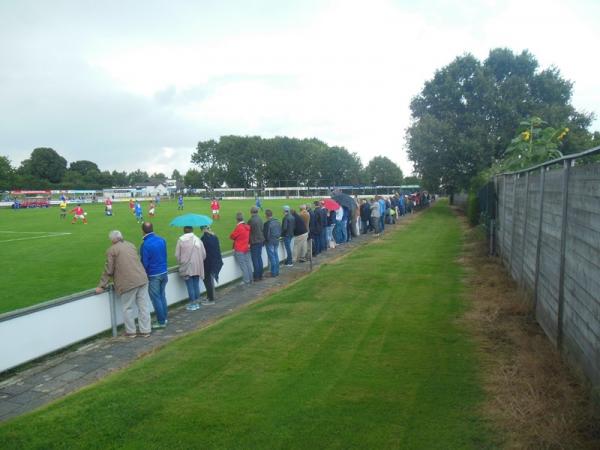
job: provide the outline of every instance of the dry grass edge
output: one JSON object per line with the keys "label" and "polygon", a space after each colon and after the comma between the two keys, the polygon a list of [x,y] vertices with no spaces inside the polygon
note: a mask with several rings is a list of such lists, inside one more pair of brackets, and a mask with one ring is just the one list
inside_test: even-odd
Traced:
{"label": "dry grass edge", "polygon": [[518,288],[498,259],[488,256],[485,242],[474,228],[469,227],[465,218],[459,214],[465,234],[464,251],[460,261],[466,268],[466,286],[471,305],[462,320],[475,337],[479,350],[486,400],[483,407],[485,415],[502,436],[505,448],[600,449],[600,419],[596,406],[592,403],[590,387],[562,360],[561,356],[536,322],[532,311],[530,297]]}

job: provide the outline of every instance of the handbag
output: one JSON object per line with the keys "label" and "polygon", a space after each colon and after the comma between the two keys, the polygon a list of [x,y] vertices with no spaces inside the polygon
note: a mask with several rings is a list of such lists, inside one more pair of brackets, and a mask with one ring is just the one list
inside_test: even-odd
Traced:
{"label": "handbag", "polygon": [[179,265],[178,271],[180,276],[185,279],[186,279],[189,277],[188,272],[188,270],[190,262],[188,261],[189,262],[185,262]]}

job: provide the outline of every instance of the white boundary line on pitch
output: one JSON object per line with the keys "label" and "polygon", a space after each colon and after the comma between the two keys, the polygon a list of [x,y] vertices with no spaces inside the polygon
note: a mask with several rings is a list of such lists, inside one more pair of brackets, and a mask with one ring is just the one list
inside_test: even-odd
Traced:
{"label": "white boundary line on pitch", "polygon": [[70,235],[73,233],[67,232],[50,232],[52,233],[44,232],[26,232],[4,231],[0,231],[0,233],[22,233],[33,234],[48,233],[39,236],[35,236],[20,238],[4,240],[0,240],[0,243],[28,240],[44,238],[51,237],[56,237]]}
{"label": "white boundary line on pitch", "polygon": [[57,233],[61,233],[59,232],[54,232],[42,231],[38,232],[34,231],[16,231],[0,230],[0,233],[6,233],[25,234],[32,234]]}

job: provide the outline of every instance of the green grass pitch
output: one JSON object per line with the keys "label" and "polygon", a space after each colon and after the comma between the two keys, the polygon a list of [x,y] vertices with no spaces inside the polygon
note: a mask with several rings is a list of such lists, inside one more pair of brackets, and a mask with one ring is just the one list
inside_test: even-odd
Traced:
{"label": "green grass pitch", "polygon": [[69,448],[186,449],[198,448],[283,449],[389,449],[475,449],[498,448],[498,437],[483,417],[482,404],[485,394],[481,385],[476,345],[463,324],[457,320],[468,306],[464,296],[463,269],[457,261],[462,249],[462,235],[459,222],[447,206],[439,203],[407,226],[353,252],[349,257],[326,264],[309,276],[197,332],[193,332],[98,383],[32,413],[0,424],[0,448],[39,449]]}
{"label": "green grass pitch", "polygon": [[[56,205],[46,209],[0,209],[0,285],[4,287],[0,302],[0,313],[14,310],[95,287],[101,275],[105,259],[105,251],[110,245],[108,238],[109,231],[119,229],[126,239],[139,247],[142,240],[141,227],[129,210],[128,202],[114,202],[113,207],[114,215],[110,217],[104,216],[104,204],[83,205],[87,214],[88,224],[71,224],[71,214],[65,219],[59,219],[59,209]],[[176,265],[174,254],[176,241],[183,229],[169,226],[169,222],[178,215],[188,213],[197,213],[211,216],[210,201],[186,198],[183,211],[177,211],[177,200],[161,201],[157,208],[155,217],[150,219],[147,214],[149,202],[142,202],[145,219],[153,222],[156,233],[167,239],[169,266]],[[228,237],[235,224],[235,212],[242,211],[246,220],[250,215],[249,211],[255,199],[221,201],[221,219],[214,222],[212,227],[220,239],[223,253],[231,249],[231,242]],[[270,208],[279,219],[283,216],[282,206],[288,204],[294,208],[307,201],[302,199],[274,200],[264,199],[262,203],[263,209]],[[75,203],[70,203],[68,211],[74,207]]]}

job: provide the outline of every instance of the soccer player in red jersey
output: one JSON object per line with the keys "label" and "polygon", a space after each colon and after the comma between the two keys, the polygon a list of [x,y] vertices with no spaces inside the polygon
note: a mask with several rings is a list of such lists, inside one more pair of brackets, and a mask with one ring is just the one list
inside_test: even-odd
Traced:
{"label": "soccer player in red jersey", "polygon": [[82,220],[84,224],[87,224],[87,221],[86,214],[80,204],[76,204],[78,205],[77,206],[69,212],[73,214],[73,218],[71,223],[73,224],[77,222],[77,220]]}
{"label": "soccer player in red jersey", "polygon": [[212,216],[213,220],[221,218],[220,217],[220,206],[218,200],[215,198],[213,198],[211,204]]}

